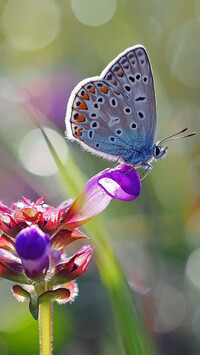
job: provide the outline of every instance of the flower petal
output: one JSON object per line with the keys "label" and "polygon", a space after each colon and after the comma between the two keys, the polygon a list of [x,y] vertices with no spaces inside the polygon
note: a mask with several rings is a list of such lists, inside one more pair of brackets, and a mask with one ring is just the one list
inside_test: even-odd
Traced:
{"label": "flower petal", "polygon": [[15,252],[14,241],[13,243],[12,239],[7,236],[8,235],[2,234],[0,237],[0,248],[13,252]]}
{"label": "flower petal", "polygon": [[114,199],[116,199],[128,201],[136,199],[140,195],[141,187],[140,178],[136,170],[132,167],[128,165],[122,164],[117,167],[117,168],[107,171],[98,178],[98,184]]}
{"label": "flower petal", "polygon": [[72,204],[73,200],[71,199],[70,199],[63,201],[57,208],[61,213],[62,220],[64,218],[67,212]]}
{"label": "flower petal", "polygon": [[44,202],[46,195],[45,193],[42,197],[37,200],[36,201],[34,204],[36,206],[42,204]]}
{"label": "flower petal", "polygon": [[70,290],[67,288],[58,288],[54,290],[50,290],[46,291],[39,296],[38,301],[39,299],[39,304],[48,300],[55,300],[59,303],[66,303],[68,300],[70,296]]}
{"label": "flower petal", "polygon": [[40,278],[45,272],[44,269],[46,269],[48,265],[49,261],[49,257],[51,248],[50,243],[50,238],[49,234],[44,233],[36,226],[32,225],[32,226],[26,228],[21,231],[17,236],[15,244],[16,250],[21,260],[26,274],[29,278],[34,279]]}
{"label": "flower petal", "polygon": [[15,271],[23,271],[23,266],[22,268],[21,260],[11,253],[10,251],[0,248],[0,263],[1,261],[4,265],[8,265],[7,266]]}
{"label": "flower petal", "polygon": [[26,276],[24,273],[15,271],[6,265],[1,262],[0,263],[0,277],[2,277],[12,281],[24,284],[30,284],[31,282]]}
{"label": "flower petal", "polygon": [[61,249],[65,247],[74,241],[79,240],[77,239],[87,238],[87,236],[78,230],[76,229],[72,229],[74,230],[60,230],[51,240],[51,244],[53,249]]}
{"label": "flower petal", "polygon": [[82,225],[87,222],[105,209],[113,198],[128,201],[133,200],[140,195],[141,188],[140,177],[135,169],[129,165],[122,164],[113,169],[107,169],[92,178],[88,181],[79,195],[75,200],[67,212],[62,224],[60,225],[60,229],[71,229]]}
{"label": "flower petal", "polygon": [[19,224],[22,223],[26,222],[37,223],[38,220],[42,212],[38,211],[37,209],[33,208],[29,207],[31,208],[25,208],[20,210],[16,212],[14,216],[16,220]]}
{"label": "flower petal", "polygon": [[111,201],[112,197],[106,193],[104,189],[98,184],[98,174],[88,181],[79,195],[74,201],[67,213],[67,215],[61,226],[63,230],[64,229],[71,229],[82,225],[90,220],[105,209]]}
{"label": "flower petal", "polygon": [[37,224],[42,231],[51,235],[56,229],[58,224],[60,221],[61,215],[60,211],[48,206],[43,213],[39,216]]}
{"label": "flower petal", "polygon": [[15,238],[15,237],[17,234],[21,229],[20,225],[9,215],[5,213],[0,213],[0,229],[7,235],[11,238]]}
{"label": "flower petal", "polygon": [[6,213],[10,214],[11,212],[12,214],[12,209],[8,207],[2,203],[0,201],[0,211]]}
{"label": "flower petal", "polygon": [[27,299],[30,300],[30,296],[31,297],[28,291],[23,288],[19,285],[14,285],[12,289],[13,293],[13,294],[19,302],[23,302]]}
{"label": "flower petal", "polygon": [[87,269],[93,253],[93,249],[90,245],[82,247],[73,257],[67,259],[60,263],[55,266],[55,271],[53,276],[50,282],[50,284],[55,285],[59,285],[70,281],[82,275]]}
{"label": "flower petal", "polygon": [[65,302],[59,301],[58,300],[56,301],[60,304],[68,302],[70,303],[74,302],[75,299],[78,295],[79,289],[78,291],[78,286],[76,281],[71,281],[69,282],[68,282],[62,285],[62,287],[66,288],[70,290],[70,296]]}

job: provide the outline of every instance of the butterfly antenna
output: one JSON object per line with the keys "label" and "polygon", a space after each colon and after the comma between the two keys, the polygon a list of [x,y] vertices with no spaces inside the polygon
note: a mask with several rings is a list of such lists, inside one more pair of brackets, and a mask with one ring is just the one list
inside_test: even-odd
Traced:
{"label": "butterfly antenna", "polygon": [[188,130],[188,126],[187,128],[185,128],[182,130],[166,138],[159,142],[159,144],[165,143],[165,142],[173,140],[181,139],[190,137],[197,134],[195,133],[197,132],[193,132],[189,134],[182,136],[176,136],[183,133]]}

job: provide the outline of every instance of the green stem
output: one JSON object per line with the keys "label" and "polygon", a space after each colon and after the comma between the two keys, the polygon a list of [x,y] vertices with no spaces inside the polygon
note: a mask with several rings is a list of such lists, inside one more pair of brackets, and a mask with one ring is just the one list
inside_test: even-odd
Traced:
{"label": "green stem", "polygon": [[52,301],[48,300],[43,302],[39,305],[39,312],[40,332],[40,355],[52,355],[52,309],[53,311],[52,305]]}

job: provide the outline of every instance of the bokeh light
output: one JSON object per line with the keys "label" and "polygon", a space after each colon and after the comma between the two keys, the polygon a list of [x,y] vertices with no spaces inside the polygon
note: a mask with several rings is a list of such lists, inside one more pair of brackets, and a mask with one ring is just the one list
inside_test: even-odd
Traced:
{"label": "bokeh light", "polygon": [[200,289],[200,271],[199,273],[200,267],[200,248],[195,250],[194,250],[189,257],[186,266],[186,273],[189,279],[193,284],[195,286]]}
{"label": "bokeh light", "polygon": [[[37,175],[44,176],[48,176],[54,174],[58,171],[56,164],[49,149],[42,133],[40,129],[35,129],[25,134],[25,135],[22,139],[19,148],[19,156],[25,168],[30,172]],[[68,153],[66,144],[62,136],[58,133],[52,129],[48,128],[44,128],[44,130],[57,153],[64,165],[66,162]]]}
{"label": "bokeh light", "polygon": [[168,284],[160,284],[157,288],[154,295],[155,318],[154,321],[154,330],[160,333],[167,332],[171,331],[180,326],[183,322],[185,318],[186,308],[186,303],[183,295],[174,287]]}
{"label": "bokeh light", "polygon": [[[192,20],[184,23],[175,28],[172,33],[167,44],[166,49],[166,59],[174,76],[178,78],[183,83],[190,86],[200,88],[200,68],[199,64],[200,56],[200,43],[199,39],[200,33],[200,24],[198,20]],[[183,35],[184,37],[184,41],[182,41]]]}
{"label": "bokeh light", "polygon": [[20,93],[17,87],[10,81],[6,77],[0,76],[0,98],[5,99],[10,101],[23,102],[25,101],[25,97],[22,95]]}
{"label": "bokeh light", "polygon": [[1,15],[1,27],[7,38],[13,46],[21,50],[32,51],[38,50],[46,46],[53,41],[60,31],[61,13],[57,4],[52,0],[33,0],[35,1],[27,0],[9,0],[5,5]]}
{"label": "bokeh light", "polygon": [[86,25],[93,26],[99,26],[104,24],[110,20],[113,16],[115,12],[116,8],[116,0],[80,0],[82,1],[76,0],[71,0],[71,6],[73,11],[75,15],[79,21]]}

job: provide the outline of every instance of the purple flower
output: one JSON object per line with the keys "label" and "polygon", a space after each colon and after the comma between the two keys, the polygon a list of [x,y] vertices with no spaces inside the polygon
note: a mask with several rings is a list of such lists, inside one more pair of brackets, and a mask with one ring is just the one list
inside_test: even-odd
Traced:
{"label": "purple flower", "polygon": [[90,179],[86,184],[78,197],[74,201],[72,205],[69,210],[65,220],[63,224],[69,229],[83,224],[90,220],[105,209],[109,204],[112,199],[116,199],[128,201],[131,201],[137,198],[140,194],[141,188],[140,178],[136,170],[132,167],[128,165],[123,164],[113,169],[107,169],[101,172]]}
{"label": "purple flower", "polygon": [[132,167],[128,165],[123,164],[114,169],[105,172],[98,178],[97,182],[112,199],[117,199],[127,201],[131,201],[137,198],[140,194],[141,188],[140,178],[136,170]]}
{"label": "purple flower", "polygon": [[39,279],[43,274],[44,269],[48,268],[50,252],[51,247],[49,234],[46,234],[40,230],[37,226],[31,225],[33,226],[28,227],[24,229],[19,232],[16,239],[15,246],[17,252],[22,262],[23,267],[26,274],[30,279]]}
{"label": "purple flower", "polygon": [[[23,285],[24,286],[16,285],[13,288],[13,294],[20,300],[29,299],[31,313],[37,320],[38,314],[38,304],[48,297],[60,303],[64,303],[73,300],[77,294],[77,288],[74,280],[83,274],[87,269],[93,253],[93,248],[89,245],[83,247],[71,257],[66,257],[64,248],[77,239],[85,239],[88,237],[76,228],[90,220],[105,209],[112,199],[119,199],[127,201],[133,200],[139,196],[141,188],[139,176],[134,168],[128,165],[120,165],[114,169],[106,169],[90,179],[85,185],[78,197],[73,201],[65,201],[59,206],[55,208],[44,203],[44,196],[39,199],[34,203],[25,198],[13,204],[10,208],[0,203],[0,228],[2,231],[0,238],[0,276]],[[37,298],[37,302],[33,301]]]}

